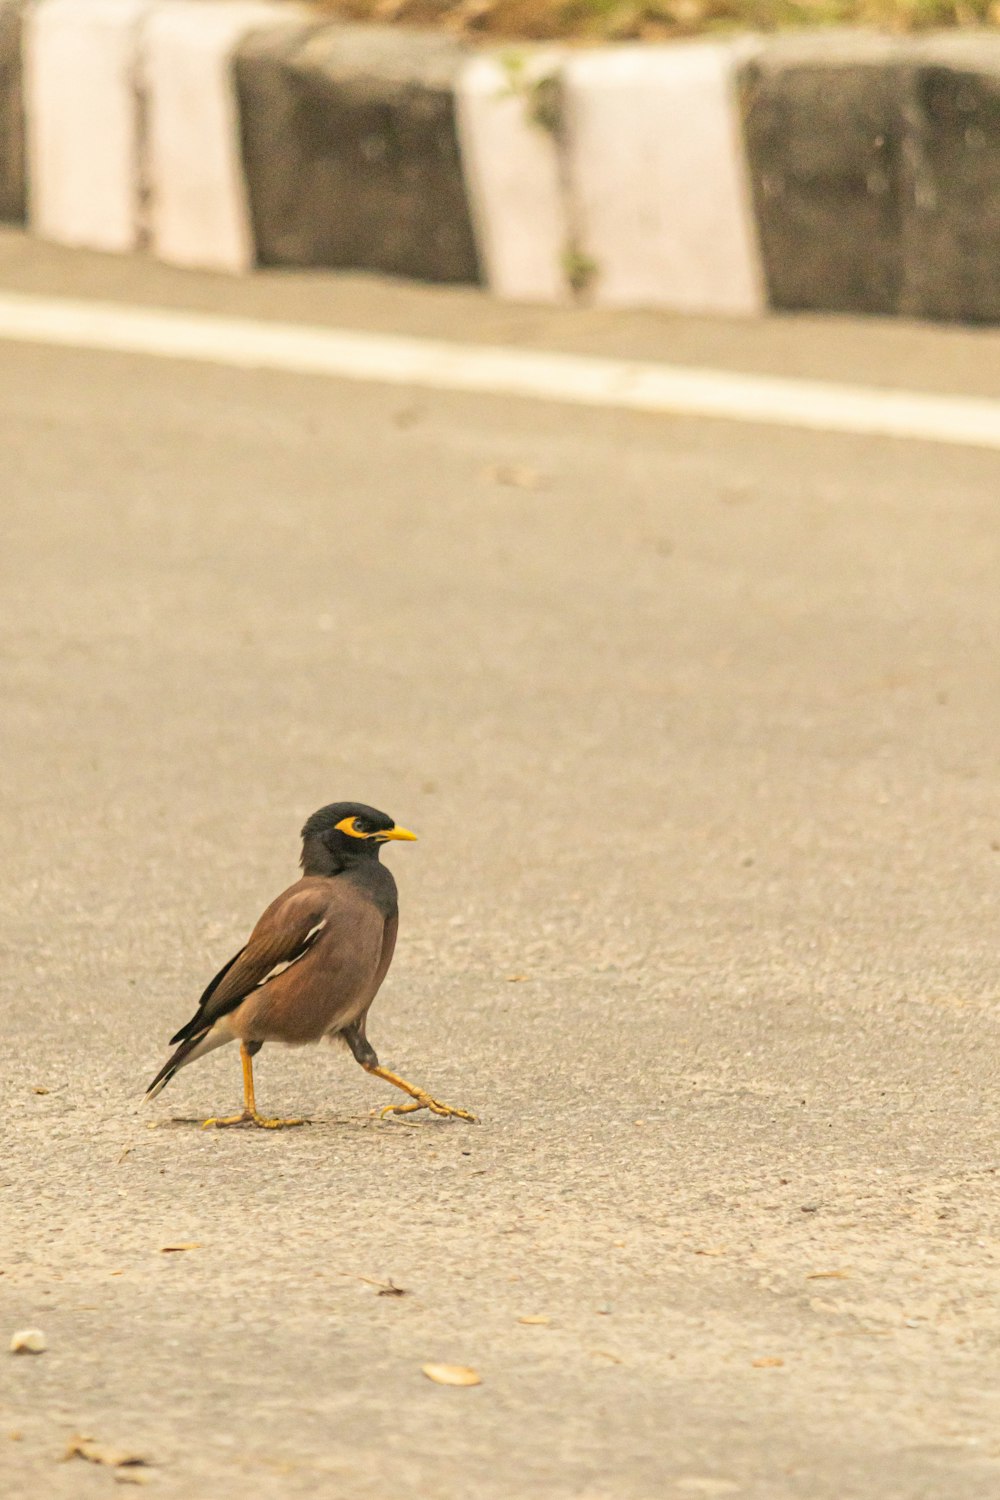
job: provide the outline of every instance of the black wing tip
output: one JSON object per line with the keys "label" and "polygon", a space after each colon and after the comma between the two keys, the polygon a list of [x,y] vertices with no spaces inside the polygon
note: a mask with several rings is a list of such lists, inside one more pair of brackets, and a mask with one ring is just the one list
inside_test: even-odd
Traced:
{"label": "black wing tip", "polygon": [[212,1027],[204,1025],[196,1026],[193,1021],[172,1039],[171,1045],[183,1038],[151,1082],[145,1093],[145,1098],[152,1098],[162,1090],[185,1063],[193,1050]]}
{"label": "black wing tip", "polygon": [[172,1057],[156,1075],[145,1091],[144,1098],[148,1100],[156,1096],[171,1080],[177,1070]]}
{"label": "black wing tip", "polygon": [[[196,1012],[170,1039],[168,1045],[177,1046],[195,1038],[209,1029],[204,1020],[204,1013],[207,1005],[221,982],[246,950],[245,944],[223,967],[214,977],[201,995]],[[227,1008],[232,1009],[244,996],[240,996]]]}

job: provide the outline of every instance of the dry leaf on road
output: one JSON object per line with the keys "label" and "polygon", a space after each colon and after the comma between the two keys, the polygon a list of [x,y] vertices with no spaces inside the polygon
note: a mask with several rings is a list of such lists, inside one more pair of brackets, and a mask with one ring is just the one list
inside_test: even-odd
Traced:
{"label": "dry leaf on road", "polygon": [[378,1296],[397,1297],[408,1295],[408,1289],[396,1285],[390,1278],[385,1281],[355,1273],[345,1272],[338,1273],[353,1278],[377,1289],[376,1293]]}
{"label": "dry leaf on road", "polygon": [[493,465],[485,471],[485,476],[500,485],[533,491],[548,487],[548,476],[529,466],[509,464]]}
{"label": "dry leaf on road", "polygon": [[434,1383],[450,1386],[473,1386],[481,1384],[481,1378],[477,1371],[468,1366],[434,1363],[426,1363],[421,1368],[423,1374]]}
{"label": "dry leaf on road", "polygon": [[176,1253],[196,1250],[203,1247],[200,1242],[182,1242],[180,1243],[170,1244],[160,1247],[160,1253]]}
{"label": "dry leaf on road", "polygon": [[94,1464],[115,1468],[145,1467],[150,1461],[143,1455],[102,1444],[85,1435],[77,1435],[71,1438],[64,1455],[66,1461],[77,1457]]}

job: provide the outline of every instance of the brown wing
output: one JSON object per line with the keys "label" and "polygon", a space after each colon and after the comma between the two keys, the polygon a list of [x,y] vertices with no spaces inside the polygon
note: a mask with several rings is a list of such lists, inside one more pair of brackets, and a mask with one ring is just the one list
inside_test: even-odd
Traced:
{"label": "brown wing", "polygon": [[202,996],[196,1013],[171,1040],[171,1045],[184,1041],[206,1030],[218,1019],[236,1008],[246,996],[287,967],[305,956],[325,928],[329,899],[325,881],[307,877],[283,892],[263,913],[246,944],[213,979]]}
{"label": "brown wing", "polygon": [[277,1040],[296,1045],[317,1041],[323,1036],[337,1032],[367,1010],[387,967],[386,942],[387,919],[377,905],[350,880],[332,880],[326,926],[301,962],[296,962],[249,994],[226,1023],[237,1036],[250,1041]]}

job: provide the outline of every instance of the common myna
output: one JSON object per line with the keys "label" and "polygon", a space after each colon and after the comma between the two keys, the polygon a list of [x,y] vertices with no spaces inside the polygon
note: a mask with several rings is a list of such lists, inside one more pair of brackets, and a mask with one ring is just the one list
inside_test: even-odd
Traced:
{"label": "common myna", "polygon": [[177,1048],[150,1084],[147,1097],[158,1095],[179,1069],[227,1043],[240,1041],[245,1103],[242,1115],[205,1120],[205,1126],[248,1124],[269,1128],[306,1123],[296,1119],[269,1119],[257,1114],[251,1060],[268,1040],[294,1045],[341,1038],[364,1069],[408,1093],[415,1103],[385,1106],[382,1115],[428,1109],[436,1114],[474,1120],[474,1115],[442,1103],[383,1067],[366,1035],[366,1016],[391,962],[398,928],[397,884],[379,859],[382,844],[391,840],[415,841],[416,836],[376,809],[359,803],[338,802],[314,812],[302,830],[301,878],[267,907],[243,946],[206,987],[194,1016],[170,1040]]}

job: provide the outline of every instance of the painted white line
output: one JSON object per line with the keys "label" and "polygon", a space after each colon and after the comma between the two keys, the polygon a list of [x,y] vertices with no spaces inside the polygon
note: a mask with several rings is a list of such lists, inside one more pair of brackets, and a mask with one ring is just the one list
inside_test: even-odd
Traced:
{"label": "painted white line", "polygon": [[56,346],[164,357],[251,369],[266,369],[378,383],[532,398],[563,403],[855,434],[885,436],[1000,450],[1000,400],[928,394],[687,367],[257,321],[109,303],[2,293],[0,297],[0,339]]}

